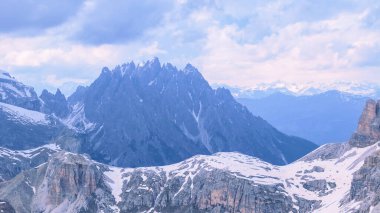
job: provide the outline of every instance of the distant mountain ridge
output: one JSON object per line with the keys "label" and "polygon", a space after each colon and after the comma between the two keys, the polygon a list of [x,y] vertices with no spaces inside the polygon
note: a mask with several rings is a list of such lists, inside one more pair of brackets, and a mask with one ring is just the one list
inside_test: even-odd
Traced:
{"label": "distant mountain ridge", "polygon": [[345,94],[350,94],[354,96],[360,96],[364,97],[375,98],[375,99],[380,97],[380,84],[370,83],[362,83],[346,82],[324,83],[307,82],[305,83],[290,83],[278,81],[277,82],[267,83],[262,83],[248,87],[242,87],[232,86],[221,84],[212,84],[213,88],[225,87],[230,90],[234,97],[239,98],[246,98],[253,99],[262,98],[278,93],[295,96],[311,96],[321,94],[330,91],[338,91]]}
{"label": "distant mountain ridge", "polygon": [[368,98],[361,96],[349,94],[337,91],[328,91],[323,93],[313,95],[301,96],[290,95],[281,93],[274,93],[265,97],[249,98],[236,98],[236,100],[246,106],[254,115],[262,117],[281,131],[291,135],[297,135],[320,144],[328,143],[343,142],[348,141],[352,132],[355,130],[357,121],[359,120],[360,114]]}

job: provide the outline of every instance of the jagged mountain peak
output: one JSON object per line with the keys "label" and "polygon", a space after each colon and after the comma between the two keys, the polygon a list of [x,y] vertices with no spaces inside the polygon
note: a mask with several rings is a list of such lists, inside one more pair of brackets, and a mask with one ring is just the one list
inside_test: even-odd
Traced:
{"label": "jagged mountain peak", "polygon": [[41,109],[41,111],[47,114],[54,114],[59,117],[63,118],[69,115],[70,111],[68,103],[66,98],[62,92],[61,92],[58,88],[54,94],[46,90],[43,90],[40,96],[40,99],[43,103]]}
{"label": "jagged mountain peak", "polygon": [[[160,165],[179,161],[196,154],[210,154],[222,151],[240,151],[279,164],[289,163],[317,146],[311,143],[298,138],[286,136],[275,129],[262,119],[254,116],[245,108],[234,100],[230,92],[226,89],[213,90],[197,69],[189,63],[182,71],[170,64],[162,64],[156,58],[142,65],[134,66],[132,62],[117,66],[112,70],[104,68],[101,74],[88,88],[79,90],[69,97],[71,107],[76,112],[68,119],[72,125],[78,124],[81,129],[86,126],[81,124],[91,124],[91,128],[84,128],[89,133],[87,143],[82,145],[87,153],[97,160],[115,165],[126,166]],[[270,147],[263,143],[273,143]],[[286,150],[284,154],[281,150]]]}
{"label": "jagged mountain peak", "polygon": [[126,75],[130,77],[135,76],[143,76],[149,73],[157,74],[161,72],[165,72],[169,73],[173,75],[183,74],[188,75],[192,74],[196,74],[195,76],[203,78],[197,68],[192,65],[188,63],[183,69],[179,69],[171,63],[161,63],[157,57],[156,57],[151,60],[145,61],[147,62],[140,63],[136,66],[133,61],[119,65],[117,65],[112,69],[105,67],[103,68],[100,76],[104,75],[108,76],[119,77],[123,77]]}
{"label": "jagged mountain peak", "polygon": [[152,58],[154,59],[149,60],[144,63],[144,62],[138,65],[140,66],[137,67],[148,68],[161,68],[161,64],[160,60],[156,57]]}
{"label": "jagged mountain peak", "polygon": [[57,88],[55,92],[56,93],[51,93],[51,92],[45,89],[42,91],[40,97],[43,96],[48,96],[53,97],[53,96],[55,97],[66,98],[64,94],[63,94],[59,88]]}
{"label": "jagged mountain peak", "polygon": [[196,68],[192,65],[189,63],[187,64],[186,64],[185,68],[182,70],[186,73],[199,72],[197,68]]}
{"label": "jagged mountain peak", "polygon": [[55,94],[57,96],[64,96],[64,95],[58,87]]}

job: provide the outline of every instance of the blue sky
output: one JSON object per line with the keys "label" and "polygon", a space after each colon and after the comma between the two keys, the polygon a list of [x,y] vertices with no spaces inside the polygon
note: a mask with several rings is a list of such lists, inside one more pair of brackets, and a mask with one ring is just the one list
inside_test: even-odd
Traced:
{"label": "blue sky", "polygon": [[377,83],[380,75],[380,1],[376,0],[319,1],[305,0],[269,0],[265,1],[245,0],[228,1],[224,0],[110,0],[2,0],[0,4],[0,69],[8,71],[22,81],[39,89],[46,88],[53,90],[59,87],[69,94],[77,84],[89,84],[98,76],[102,67],[106,66],[110,67],[133,60],[139,63],[157,56],[163,62],[170,62],[180,68],[189,62],[196,66],[209,82],[244,87],[252,87],[260,83],[283,82],[298,84],[332,85],[336,82]]}

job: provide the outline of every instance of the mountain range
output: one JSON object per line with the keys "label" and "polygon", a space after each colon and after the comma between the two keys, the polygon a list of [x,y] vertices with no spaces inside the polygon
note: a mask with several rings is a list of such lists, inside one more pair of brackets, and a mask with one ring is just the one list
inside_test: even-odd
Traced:
{"label": "mountain range", "polygon": [[235,152],[223,152],[210,155],[197,155],[176,164],[156,167],[122,168],[99,163],[82,154],[77,154],[61,150],[59,146],[49,145],[30,150],[16,151],[3,148],[0,152],[1,163],[21,162],[25,167],[25,171],[11,173],[12,168],[1,169],[0,174],[4,181],[0,183],[0,210],[8,212],[165,212],[330,212],[378,212],[380,208],[379,200],[380,164],[380,129],[378,125],[380,118],[380,102],[370,100],[366,104],[357,129],[348,143],[328,144],[322,146],[293,163],[282,166],[276,166],[256,158]]}
{"label": "mountain range", "polygon": [[338,142],[345,142],[349,140],[350,136],[355,129],[365,103],[368,98],[362,96],[350,94],[334,90],[312,95],[301,95],[299,96],[278,92],[262,97],[252,97],[241,98],[237,97],[236,100],[247,107],[253,114],[264,118],[278,129],[286,134],[295,135],[305,138],[319,144]]}
{"label": "mountain range", "polygon": [[[170,64],[161,64],[157,58],[142,65],[136,65],[132,62],[118,66],[113,69],[104,68],[98,78],[88,87],[80,87],[67,99],[58,89],[54,94],[44,90],[39,97],[30,86],[26,86],[6,73],[0,76],[0,162],[2,166],[0,170],[0,212],[151,212],[260,212],[379,212],[380,175],[380,101],[369,100],[365,102],[357,127],[346,143],[326,144],[319,147],[307,140],[282,133],[262,118],[254,115],[244,106],[235,100],[227,88],[212,89],[196,68],[190,65],[181,70]],[[335,100],[338,93],[327,93],[319,97],[321,101],[332,96]],[[312,103],[314,98],[305,100]]]}
{"label": "mountain range", "polygon": [[316,95],[330,91],[340,91],[341,93],[372,98],[376,99],[380,97],[380,85],[376,83],[361,83],[342,81],[336,81],[332,83],[322,82],[316,82],[292,83],[280,81],[274,81],[276,82],[265,83],[261,83],[253,85],[249,87],[245,87],[231,86],[223,84],[212,84],[212,87],[216,88],[220,87],[224,87],[230,90],[234,97],[239,98],[246,98],[253,99],[266,97],[273,94],[277,93],[281,93],[286,95],[299,96],[311,96]]}
{"label": "mountain range", "polygon": [[59,144],[63,149],[74,152],[88,154],[94,160],[111,165],[129,167],[166,165],[177,162],[198,154],[212,154],[217,152],[236,151],[259,158],[278,165],[282,165],[296,160],[317,147],[312,142],[293,136],[283,134],[263,119],[252,115],[247,108],[238,103],[227,89],[212,89],[197,69],[189,64],[182,71],[168,63],[162,65],[156,58],[141,65],[136,65],[132,62],[118,66],[113,69],[103,68],[99,77],[89,87],[80,87],[67,99],[59,90],[54,94],[44,90],[38,98],[32,87],[24,85],[5,72],[0,79],[1,103],[0,120],[1,130],[0,146],[12,149],[29,149],[51,143]]}

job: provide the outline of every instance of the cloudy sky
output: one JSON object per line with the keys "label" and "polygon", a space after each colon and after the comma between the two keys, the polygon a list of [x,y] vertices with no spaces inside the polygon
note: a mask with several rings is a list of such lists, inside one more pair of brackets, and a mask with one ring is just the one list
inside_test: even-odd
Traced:
{"label": "cloudy sky", "polygon": [[74,85],[91,83],[98,75],[103,66],[113,67],[118,64],[130,61],[141,62],[157,56],[163,62],[170,62],[180,68],[189,62],[196,66],[210,83],[220,83],[244,87],[251,87],[259,83],[267,83],[279,81],[298,84],[313,84],[341,82],[380,83],[380,0],[261,0],[128,0],[2,0],[0,4],[0,69],[8,71],[22,81],[38,89],[47,88],[52,90],[58,87],[69,93]]}

